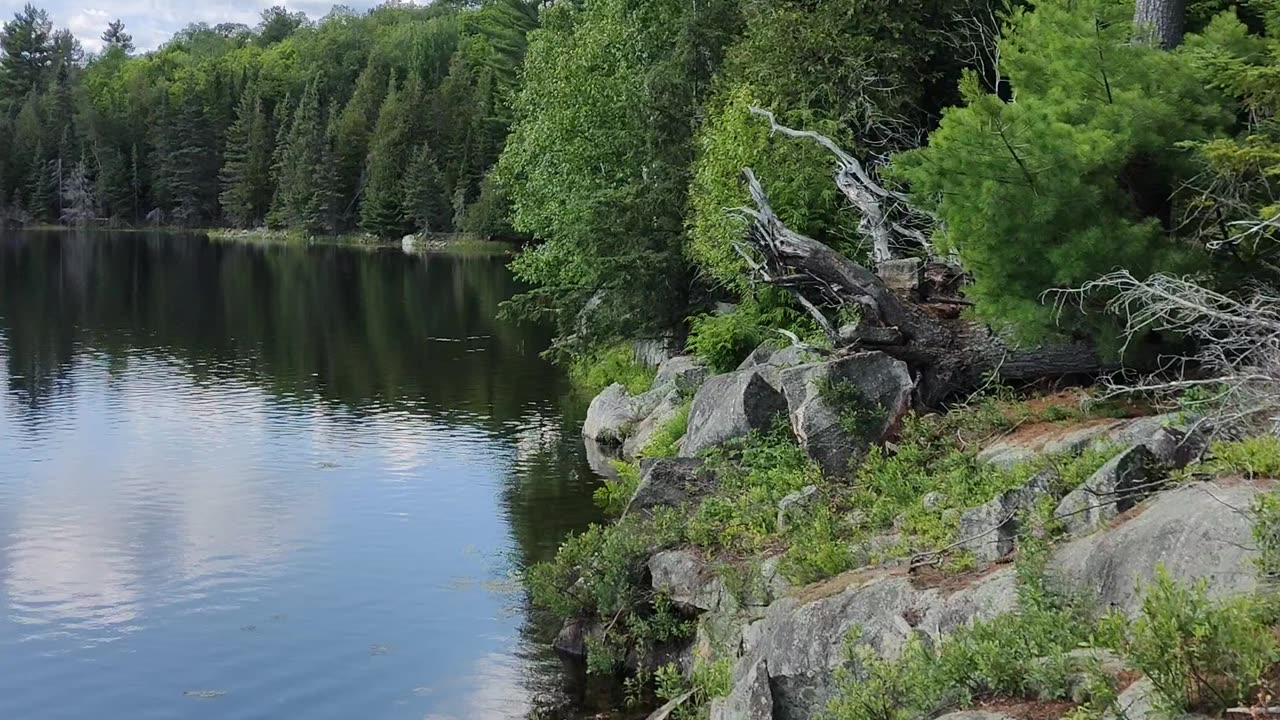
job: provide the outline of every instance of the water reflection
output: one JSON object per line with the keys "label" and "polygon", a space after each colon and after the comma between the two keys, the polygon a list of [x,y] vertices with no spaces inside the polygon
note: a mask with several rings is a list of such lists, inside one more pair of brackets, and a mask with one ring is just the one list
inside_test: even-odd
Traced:
{"label": "water reflection", "polygon": [[406,256],[339,249],[220,245],[192,236],[26,234],[0,239],[0,457],[0,646],[0,673],[20,689],[0,695],[0,717],[388,717],[519,717],[535,698],[558,687],[542,629],[531,623],[512,573],[552,553],[564,534],[596,518],[589,496],[596,482],[580,456],[577,428],[583,410],[557,370],[536,356],[548,339],[539,331],[495,321],[497,305],[516,289],[501,257]]}

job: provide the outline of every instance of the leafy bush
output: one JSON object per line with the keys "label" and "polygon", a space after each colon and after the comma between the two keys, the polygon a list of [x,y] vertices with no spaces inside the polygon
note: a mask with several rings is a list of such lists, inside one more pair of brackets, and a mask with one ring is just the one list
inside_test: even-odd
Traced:
{"label": "leafy bush", "polygon": [[789,546],[781,561],[780,570],[786,578],[798,586],[837,575],[853,567],[856,558],[850,546],[850,534],[841,527],[830,507],[820,505],[789,529],[787,535]]}
{"label": "leafy bush", "polygon": [[1274,610],[1256,599],[1248,597],[1217,601],[1210,599],[1205,580],[1187,588],[1175,583],[1161,565],[1143,598],[1142,614],[1133,624],[1123,646],[1124,651],[1154,684],[1167,711],[1177,713],[1198,709],[1220,711],[1251,699],[1264,672],[1280,658],[1280,648],[1270,627]]}
{"label": "leafy bush", "polygon": [[657,371],[638,362],[632,349],[624,343],[600,350],[588,355],[575,358],[570,366],[570,377],[574,384],[585,392],[595,394],[614,383],[621,383],[633,395],[649,390]]}
{"label": "leafy bush", "polygon": [[646,458],[653,458],[672,457],[677,454],[679,441],[683,438],[687,431],[688,422],[692,401],[688,400],[676,412],[653,436],[645,448],[641,450],[640,455]]}
{"label": "leafy bush", "polygon": [[1219,441],[1212,444],[1211,459],[1201,465],[1205,471],[1220,474],[1236,474],[1251,478],[1280,478],[1280,437],[1265,435],[1229,442]]}
{"label": "leafy bush", "polygon": [[627,517],[612,525],[595,525],[563,542],[554,560],[534,565],[524,574],[533,607],[558,619],[581,618],[605,620],[603,632],[588,637],[588,670],[594,673],[611,673],[630,649],[645,647],[687,635],[693,628],[662,595],[655,595],[642,582],[646,562],[654,551],[680,540],[681,522],[669,512],[655,512],[652,518]]}
{"label": "leafy bush", "polygon": [[639,465],[618,460],[612,460],[611,464],[617,473],[617,479],[606,479],[602,485],[593,493],[593,499],[596,505],[609,516],[618,516],[622,515],[640,483]]}
{"label": "leafy bush", "polygon": [[828,720],[912,720],[933,715],[944,707],[965,707],[977,698],[996,695],[1018,697],[1059,698],[1065,695],[1071,667],[1066,654],[1086,638],[1089,626],[1082,606],[1068,597],[1048,593],[1041,564],[1035,560],[1019,571],[1019,603],[1017,611],[960,628],[935,648],[929,648],[912,635],[897,660],[883,660],[871,647],[855,645],[850,650],[849,669],[838,675],[836,695],[822,716]]}
{"label": "leafy bush", "polygon": [[763,291],[759,295],[749,297],[728,312],[698,315],[690,319],[690,333],[686,346],[688,351],[696,355],[716,373],[733,371],[750,352],[766,341],[776,342],[780,347],[786,342],[782,336],[774,332],[775,328],[787,329],[803,337],[814,339],[816,333],[812,321],[790,307],[789,303],[777,291]]}
{"label": "leafy bush", "polygon": [[783,497],[808,485],[821,483],[820,471],[791,437],[789,427],[782,425],[768,434],[755,433],[741,440],[711,451],[707,459],[719,478],[719,492],[702,502],[689,520],[687,534],[690,541],[704,548],[743,553],[758,551],[776,534],[777,504]]}
{"label": "leafy bush", "polygon": [[1272,582],[1280,580],[1280,494],[1272,492],[1259,495],[1255,500],[1252,507],[1254,518],[1252,529],[1252,536],[1258,548],[1258,556],[1255,561],[1261,577]]}

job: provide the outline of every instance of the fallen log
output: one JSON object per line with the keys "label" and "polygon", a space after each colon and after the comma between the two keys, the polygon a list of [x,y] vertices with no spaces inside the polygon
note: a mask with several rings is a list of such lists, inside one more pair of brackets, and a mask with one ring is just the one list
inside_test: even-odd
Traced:
{"label": "fallen log", "polygon": [[[758,281],[787,289],[822,328],[836,349],[875,349],[907,362],[917,380],[917,403],[934,407],[950,396],[975,389],[993,377],[1003,381],[1025,382],[1079,375],[1098,375],[1104,368],[1093,346],[1083,343],[1062,344],[1037,347],[1019,347],[981,323],[940,308],[926,298],[916,303],[891,291],[875,273],[824,244],[788,228],[774,213],[762,185],[749,168],[743,172],[754,207],[743,210],[752,220],[740,251]],[[857,309],[861,320],[853,327],[836,328],[830,319],[847,305]],[[941,305],[954,305],[957,298],[947,297]]]}

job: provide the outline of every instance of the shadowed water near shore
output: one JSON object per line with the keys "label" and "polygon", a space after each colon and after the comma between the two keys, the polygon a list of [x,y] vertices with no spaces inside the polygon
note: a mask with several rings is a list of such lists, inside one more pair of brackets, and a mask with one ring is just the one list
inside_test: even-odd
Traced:
{"label": "shadowed water near shore", "polygon": [[483,718],[525,717],[536,697],[554,698],[563,682],[512,574],[553,553],[562,537],[597,518],[590,498],[597,481],[583,463],[577,429],[584,409],[559,370],[537,356],[549,340],[542,330],[495,320],[498,304],[517,290],[501,256],[406,255],[396,251],[211,243],[199,236],[116,234],[0,234],[0,645],[0,670],[10,690],[0,695],[0,718]]}

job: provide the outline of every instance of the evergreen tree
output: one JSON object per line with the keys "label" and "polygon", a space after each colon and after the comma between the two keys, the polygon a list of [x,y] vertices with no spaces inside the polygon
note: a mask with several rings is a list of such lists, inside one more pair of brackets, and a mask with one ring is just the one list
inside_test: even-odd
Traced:
{"label": "evergreen tree", "polygon": [[450,205],[448,195],[433,153],[428,143],[422,143],[414,154],[404,179],[403,202],[404,209],[415,231],[429,233],[450,231]]}
{"label": "evergreen tree", "polygon": [[312,191],[304,209],[302,225],[310,234],[333,234],[338,232],[342,207],[342,196],[340,192],[335,144],[337,139],[338,113],[332,112],[324,140],[311,173],[312,179]]}
{"label": "evergreen tree", "polygon": [[135,195],[131,177],[129,160],[118,148],[108,145],[100,145],[94,153],[98,163],[98,169],[96,177],[96,193],[102,207],[104,215],[112,220],[135,221],[137,216],[137,209],[135,205]]}
{"label": "evergreen tree", "polygon": [[172,128],[173,135],[168,156],[162,161],[161,170],[172,205],[170,215],[178,225],[193,227],[211,220],[215,213],[217,189],[216,159],[214,137],[203,106],[199,98],[192,94],[185,99]]}
{"label": "evergreen tree", "polygon": [[310,81],[294,113],[276,160],[275,169],[276,192],[268,221],[275,226],[293,226],[303,224],[314,193],[313,175],[321,163],[326,143],[326,127],[321,110],[319,92],[319,76]]}
{"label": "evergreen tree", "polygon": [[107,29],[103,33],[101,38],[108,48],[117,48],[126,53],[131,53],[134,49],[133,40],[131,35],[125,31],[125,24],[118,18],[109,22]]}
{"label": "evergreen tree", "polygon": [[47,72],[54,62],[54,48],[51,22],[46,11],[28,4],[9,21],[5,23],[0,33],[0,101],[7,100],[13,102],[42,87]]}
{"label": "evergreen tree", "polygon": [[353,95],[338,118],[335,152],[339,182],[339,189],[343,203],[343,225],[353,225],[358,217],[358,198],[362,190],[366,176],[365,162],[368,154],[371,130],[375,125],[387,86],[387,74],[379,63],[371,63],[360,73]]}
{"label": "evergreen tree", "polygon": [[370,154],[367,162],[368,182],[364,192],[361,210],[361,226],[367,232],[382,237],[394,237],[404,233],[410,228],[403,201],[403,180],[415,139],[416,117],[421,106],[421,85],[414,76],[406,81],[403,88],[394,89],[394,76],[391,81],[393,86],[382,106],[370,145]]}
{"label": "evergreen tree", "polygon": [[237,112],[236,120],[228,130],[224,163],[220,178],[223,187],[219,198],[224,214],[230,222],[241,227],[252,227],[263,221],[270,196],[271,181],[272,133],[263,101],[256,90],[243,94]]}
{"label": "evergreen tree", "polygon": [[54,182],[48,161],[45,156],[43,143],[39,143],[31,157],[26,180],[28,203],[28,209],[33,219],[39,222],[49,222],[52,218],[52,204],[54,188]]}

